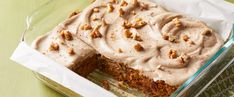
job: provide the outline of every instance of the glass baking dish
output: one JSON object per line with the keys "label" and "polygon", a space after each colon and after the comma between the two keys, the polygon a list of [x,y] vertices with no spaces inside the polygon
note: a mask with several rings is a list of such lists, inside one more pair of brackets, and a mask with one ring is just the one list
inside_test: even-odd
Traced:
{"label": "glass baking dish", "polygon": [[[34,11],[31,15],[27,17],[27,27],[24,33],[23,34],[21,41],[25,41],[29,44],[37,37],[49,31],[59,23],[66,19],[69,15],[71,13],[75,11],[77,12],[80,11],[88,5],[93,0],[50,0],[50,1],[46,3],[39,8]],[[234,63],[234,36],[232,31],[232,34],[229,39],[221,49],[205,64],[192,76],[175,91],[171,96],[172,97],[180,97],[178,96],[192,97],[197,96],[205,90],[223,71],[232,64]],[[108,80],[110,83],[110,87],[112,88],[109,90],[118,96],[144,96],[144,95],[134,89],[129,88],[125,89],[118,88],[118,87],[113,79],[107,75],[97,70],[96,70],[87,77],[87,79],[99,85],[101,85],[101,80]],[[80,97],[80,95],[68,89],[44,76],[34,72],[37,78],[53,89],[69,97]]]}

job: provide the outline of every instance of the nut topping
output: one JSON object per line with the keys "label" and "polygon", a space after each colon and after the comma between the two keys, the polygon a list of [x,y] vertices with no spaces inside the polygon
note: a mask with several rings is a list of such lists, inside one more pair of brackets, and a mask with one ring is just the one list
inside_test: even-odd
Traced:
{"label": "nut topping", "polygon": [[120,47],[118,50],[118,53],[123,53],[122,49]]}
{"label": "nut topping", "polygon": [[129,4],[124,0],[122,0],[120,4],[120,6],[127,6]]}
{"label": "nut topping", "polygon": [[136,28],[137,29],[144,27],[147,23],[140,18],[137,18],[135,24],[132,25],[132,28]]}
{"label": "nut topping", "polygon": [[114,8],[111,4],[108,4],[107,7],[108,12],[113,12]]}
{"label": "nut topping", "polygon": [[182,38],[186,43],[189,39],[189,37],[187,35],[183,35]]}
{"label": "nut topping", "polygon": [[177,51],[175,50],[170,50],[168,54],[169,56],[169,58],[173,59],[177,57]]}
{"label": "nut topping", "polygon": [[126,21],[124,21],[122,26],[126,29],[130,29],[132,25],[130,22]]}
{"label": "nut topping", "polygon": [[123,9],[121,7],[118,12],[119,14],[119,16],[123,16],[125,13]]}
{"label": "nut topping", "polygon": [[124,34],[126,38],[132,38],[132,34],[129,29],[125,29]]}
{"label": "nut topping", "polygon": [[176,42],[177,37],[175,36],[170,35],[168,40],[171,42]]}
{"label": "nut topping", "polygon": [[64,30],[60,32],[61,37],[66,40],[70,41],[73,40],[72,34],[68,31],[67,31]]}
{"label": "nut topping", "polygon": [[54,43],[52,42],[49,48],[50,51],[58,51],[59,49],[59,45],[56,43]]}
{"label": "nut topping", "polygon": [[139,35],[134,35],[133,38],[134,40],[142,42],[140,41],[143,41]]}
{"label": "nut topping", "polygon": [[67,51],[69,55],[74,55],[75,53],[73,48],[68,48]]}
{"label": "nut topping", "polygon": [[99,12],[99,8],[95,8],[94,7],[93,12],[97,12],[95,13]]}
{"label": "nut topping", "polygon": [[182,22],[177,18],[175,18],[171,21],[173,21],[176,27],[181,27],[182,26]]}
{"label": "nut topping", "polygon": [[87,24],[86,24],[82,26],[81,25],[81,30],[91,30],[92,29],[91,25]]}
{"label": "nut topping", "polygon": [[100,28],[100,24],[99,26],[95,27],[93,31],[92,31],[90,35],[91,35],[92,38],[101,38],[102,36],[102,35],[99,31],[98,29]]}
{"label": "nut topping", "polygon": [[118,3],[118,0],[111,0],[108,2],[113,3]]}
{"label": "nut topping", "polygon": [[161,37],[165,40],[169,40],[169,36],[168,35],[164,35]]}
{"label": "nut topping", "polygon": [[135,50],[139,52],[142,51],[144,51],[144,49],[138,42],[134,47]]}

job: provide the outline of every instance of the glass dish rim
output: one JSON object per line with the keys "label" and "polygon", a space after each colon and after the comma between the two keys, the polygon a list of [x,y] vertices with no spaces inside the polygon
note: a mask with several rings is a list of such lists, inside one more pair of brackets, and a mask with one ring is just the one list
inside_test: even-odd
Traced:
{"label": "glass dish rim", "polygon": [[[210,65],[210,64],[218,58],[227,48],[229,46],[234,44],[234,25],[233,23],[232,31],[229,38],[221,48],[203,65],[191,76],[182,84],[178,87],[178,89],[171,94],[170,97],[175,97],[182,93],[186,88],[191,85],[198,76],[204,72],[202,71],[206,71],[206,70]],[[27,32],[29,32],[31,25],[31,20],[33,16],[33,14],[38,12],[39,10],[40,12],[40,8],[47,5],[51,3],[54,3],[52,2],[56,0],[50,0],[46,2],[34,10],[33,9],[32,13],[27,16],[26,21],[26,27],[23,33],[22,34],[20,41],[22,42],[25,41],[25,37],[23,36],[25,36]],[[88,3],[91,0],[87,0]]]}

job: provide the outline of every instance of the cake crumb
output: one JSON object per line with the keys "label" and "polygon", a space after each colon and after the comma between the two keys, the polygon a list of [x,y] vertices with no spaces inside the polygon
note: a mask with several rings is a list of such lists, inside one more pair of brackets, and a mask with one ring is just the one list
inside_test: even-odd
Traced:
{"label": "cake crumb", "polygon": [[110,90],[110,88],[109,81],[105,80],[103,80],[102,83],[103,88],[107,89],[105,90]]}
{"label": "cake crumb", "polygon": [[138,42],[134,47],[135,50],[139,52],[142,51],[144,51],[144,49]]}
{"label": "cake crumb", "polygon": [[59,45],[56,43],[52,42],[49,48],[50,51],[58,51],[59,49]]}

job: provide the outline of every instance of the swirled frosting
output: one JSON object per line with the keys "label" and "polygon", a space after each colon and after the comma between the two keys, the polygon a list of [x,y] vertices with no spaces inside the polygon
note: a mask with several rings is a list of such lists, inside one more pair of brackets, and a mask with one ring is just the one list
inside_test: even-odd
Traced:
{"label": "swirled frosting", "polygon": [[[96,0],[93,4],[88,7],[82,12],[78,21],[79,26],[77,28],[77,36],[91,46],[101,54],[108,58],[118,62],[122,62],[134,69],[139,70],[143,74],[155,80],[162,80],[171,85],[177,85],[181,84],[199,69],[224,43],[218,34],[202,22],[177,13],[170,12],[155,3],[144,0],[123,0],[119,2],[113,0],[109,1],[101,0]],[[93,29],[82,29],[85,25],[89,25]]]}
{"label": "swirled frosting", "polygon": [[[217,33],[200,21],[188,17],[184,15],[168,11],[161,7],[161,6],[146,0],[123,0],[119,1],[115,0],[97,0],[81,12],[79,16],[76,16],[57,27],[52,32],[56,33],[43,38],[40,38],[37,43],[37,47],[49,48],[48,43],[52,43],[48,39],[57,40],[53,38],[47,38],[57,36],[60,30],[61,29],[68,28],[71,33],[76,40],[71,43],[80,45],[73,45],[76,53],[83,52],[79,54],[85,55],[98,53],[114,61],[124,63],[129,67],[139,71],[142,74],[154,80],[164,80],[167,84],[174,85],[180,85],[198,70],[222,45],[223,41]],[[62,59],[70,60],[74,57],[67,57]],[[83,59],[83,57],[76,57],[75,60]],[[57,60],[59,55],[54,55]],[[84,53],[88,51],[90,53]]]}

